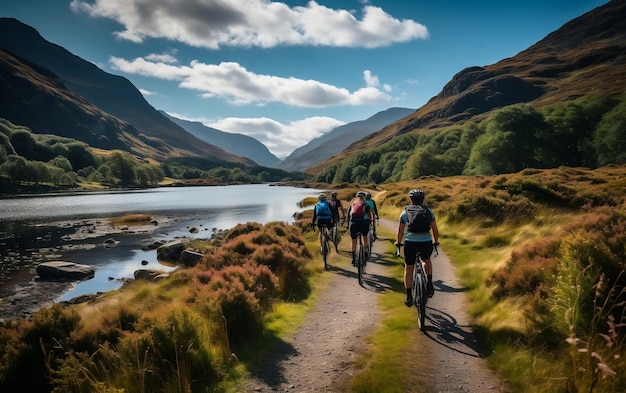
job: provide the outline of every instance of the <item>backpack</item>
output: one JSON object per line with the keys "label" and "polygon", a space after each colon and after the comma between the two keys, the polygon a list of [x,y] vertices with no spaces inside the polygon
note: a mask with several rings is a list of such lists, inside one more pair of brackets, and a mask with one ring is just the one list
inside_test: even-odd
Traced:
{"label": "backpack", "polygon": [[317,217],[332,217],[332,213],[329,205],[328,202],[318,202],[316,206],[316,213]]}
{"label": "backpack", "polygon": [[351,212],[351,216],[354,218],[364,218],[366,215],[366,208],[365,203],[359,200],[355,202],[352,206]]}
{"label": "backpack", "polygon": [[408,232],[421,233],[429,232],[431,227],[431,215],[427,208],[423,207],[419,205],[411,205],[404,208],[407,214],[408,222]]}

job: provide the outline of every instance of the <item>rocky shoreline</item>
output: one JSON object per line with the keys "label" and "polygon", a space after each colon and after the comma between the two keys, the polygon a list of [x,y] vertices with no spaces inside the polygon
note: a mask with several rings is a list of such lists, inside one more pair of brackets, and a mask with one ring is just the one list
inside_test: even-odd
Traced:
{"label": "rocky shoreline", "polygon": [[[56,260],[65,260],[77,255],[96,261],[100,252],[106,252],[109,258],[128,252],[128,248],[139,249],[153,247],[161,243],[154,240],[153,235],[157,229],[162,230],[177,220],[170,217],[158,217],[145,224],[115,226],[109,218],[101,218],[74,220],[42,224],[37,232],[30,228],[32,234],[9,235],[1,238],[0,243],[2,273],[0,277],[0,323],[21,318],[30,318],[35,312],[43,307],[52,305],[63,295],[72,289],[81,280],[59,279],[42,279],[37,275],[36,268],[40,263]],[[80,296],[69,302],[80,302],[99,294],[94,294],[89,296]],[[125,249],[117,248],[122,242]],[[111,276],[109,280],[120,280]],[[147,266],[151,261],[144,261]],[[196,227],[189,231],[197,231]]]}

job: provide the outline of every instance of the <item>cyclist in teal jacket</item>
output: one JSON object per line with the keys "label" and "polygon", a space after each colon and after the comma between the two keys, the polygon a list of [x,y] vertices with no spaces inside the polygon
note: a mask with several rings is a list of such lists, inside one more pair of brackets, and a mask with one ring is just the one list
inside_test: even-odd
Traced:
{"label": "cyclist in teal jacket", "polygon": [[[433,269],[431,261],[431,257],[434,247],[439,244],[439,233],[434,214],[430,208],[423,206],[425,195],[422,190],[411,190],[408,195],[410,199],[411,203],[400,215],[398,225],[396,245],[400,244],[404,244],[405,267],[404,274],[404,284],[406,292],[406,298],[405,305],[410,307],[413,302],[411,290],[417,253],[419,252],[421,260],[424,262],[427,279],[427,290],[429,298],[434,295],[434,289],[432,281]],[[430,216],[430,229],[425,232],[413,232],[409,231],[409,211],[412,205],[418,205],[426,208]]]}
{"label": "cyclist in teal jacket", "polygon": [[377,240],[376,229],[376,224],[378,219],[379,221],[379,217],[377,207],[375,202],[372,198],[372,197],[371,193],[367,192],[365,192],[366,196],[365,200],[368,205],[372,211],[375,217],[375,221],[373,218],[372,220],[372,224],[373,238]]}

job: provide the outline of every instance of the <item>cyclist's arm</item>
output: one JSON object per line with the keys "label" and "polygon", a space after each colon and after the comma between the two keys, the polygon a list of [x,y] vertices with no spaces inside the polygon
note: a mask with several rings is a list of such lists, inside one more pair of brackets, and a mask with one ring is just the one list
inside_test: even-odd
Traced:
{"label": "cyclist's arm", "polygon": [[405,228],[405,223],[401,221],[399,221],[398,226],[396,240],[396,245],[400,245],[403,244]]}
{"label": "cyclist's arm", "polygon": [[433,235],[433,241],[435,244],[439,244],[439,234],[438,227],[436,221],[431,221],[431,227]]}
{"label": "cyclist's arm", "polygon": [[316,206],[318,205],[314,205],[313,210],[313,215],[311,225],[314,225],[316,221],[317,215]]}

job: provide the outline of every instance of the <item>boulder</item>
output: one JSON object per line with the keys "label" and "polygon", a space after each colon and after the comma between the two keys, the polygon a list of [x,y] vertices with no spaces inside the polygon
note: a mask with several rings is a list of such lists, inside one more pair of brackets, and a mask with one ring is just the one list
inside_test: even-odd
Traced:
{"label": "boulder", "polygon": [[64,261],[49,261],[37,265],[36,271],[40,278],[45,279],[57,279],[61,278],[70,279],[81,279],[92,278],[95,274],[95,269],[90,266]]}
{"label": "boulder", "polygon": [[189,250],[183,250],[180,255],[180,262],[184,265],[188,267],[193,267],[205,256],[201,253]]}
{"label": "boulder", "polygon": [[157,248],[157,259],[163,261],[175,262],[178,261],[185,247],[182,241],[176,240],[167,243]]}
{"label": "boulder", "polygon": [[134,272],[134,276],[135,280],[141,280],[154,281],[164,279],[168,277],[169,275],[160,271],[149,270],[145,269],[139,269]]}

